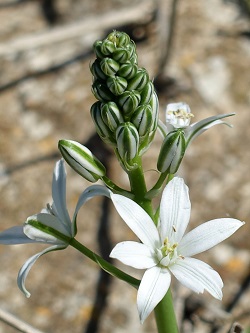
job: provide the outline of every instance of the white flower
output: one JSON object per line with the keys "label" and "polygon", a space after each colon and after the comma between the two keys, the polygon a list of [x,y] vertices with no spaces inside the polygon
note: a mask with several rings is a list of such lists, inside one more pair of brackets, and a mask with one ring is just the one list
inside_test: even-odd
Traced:
{"label": "white flower", "polygon": [[167,105],[166,110],[166,124],[164,124],[159,118],[158,123],[158,127],[160,131],[164,138],[171,132],[180,129],[182,130],[185,138],[187,148],[193,139],[200,135],[207,130],[212,127],[219,124],[224,124],[230,127],[232,127],[231,125],[221,119],[235,115],[234,113],[228,114],[223,114],[209,117],[202,120],[194,123],[190,125],[191,118],[194,116],[191,112],[191,110],[188,104],[181,102],[177,103],[171,103]]}
{"label": "white flower", "polygon": [[22,292],[29,298],[30,294],[25,287],[25,280],[31,268],[39,257],[48,252],[63,249],[68,246],[70,241],[76,234],[76,220],[78,212],[82,205],[88,200],[96,195],[105,194],[107,190],[104,186],[96,185],[88,187],[80,196],[71,222],[66,205],[66,173],[63,160],[57,162],[54,170],[52,186],[52,194],[53,202],[52,206],[48,205],[47,209],[43,209],[41,213],[29,217],[23,226],[15,226],[0,233],[0,244],[10,245],[15,244],[40,243],[48,243],[53,245],[36,254],[27,260],[18,273],[17,283]]}
{"label": "white flower", "polygon": [[181,102],[177,103],[171,103],[167,105],[166,112],[166,122],[171,124],[174,128],[186,128],[190,123],[191,117],[193,117],[193,115],[188,104]]}
{"label": "white flower", "polygon": [[149,215],[135,202],[125,197],[115,194],[110,196],[118,212],[126,223],[143,243],[129,241],[118,243],[111,252],[110,257],[118,259],[125,264],[138,269],[146,269],[138,290],[137,300],[137,304],[141,322],[145,320],[158,303],[159,303],[169,289],[171,278],[170,272],[184,285],[197,293],[203,293],[205,289],[213,296],[218,299],[222,299],[222,291],[223,283],[218,273],[205,263],[197,259],[190,257],[207,250],[216,245],[230,236],[240,227],[245,224],[235,219],[227,218],[212,220],[201,225],[184,235],[186,229],[189,222],[191,207],[188,192],[188,188],[182,179],[176,177],[168,184],[164,190],[160,206],[160,218],[157,228]]}

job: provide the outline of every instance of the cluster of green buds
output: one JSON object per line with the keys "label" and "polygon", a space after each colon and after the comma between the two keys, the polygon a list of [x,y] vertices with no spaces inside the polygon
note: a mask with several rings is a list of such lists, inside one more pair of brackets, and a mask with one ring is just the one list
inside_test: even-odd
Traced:
{"label": "cluster of green buds", "polygon": [[123,165],[132,165],[134,158],[138,155],[142,155],[147,149],[152,141],[158,125],[158,99],[153,84],[150,80],[147,70],[138,66],[136,48],[134,43],[127,34],[123,32],[113,31],[103,40],[95,41],[94,48],[96,59],[91,66],[91,70],[93,77],[92,91],[98,101],[91,106],[91,115],[96,127],[97,132],[103,141],[113,146],[119,158]]}

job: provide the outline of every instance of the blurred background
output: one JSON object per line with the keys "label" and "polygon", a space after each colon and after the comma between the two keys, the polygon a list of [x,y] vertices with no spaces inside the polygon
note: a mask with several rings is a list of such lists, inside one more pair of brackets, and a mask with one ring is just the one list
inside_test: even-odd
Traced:
{"label": "blurred background", "polygon": [[[235,116],[227,120],[234,127],[216,126],[195,140],[188,149],[178,174],[184,178],[189,187],[192,206],[191,228],[212,218],[229,216],[246,221],[246,225],[232,237],[208,252],[199,256],[218,271],[224,280],[224,297],[222,303],[207,295],[195,295],[173,281],[173,290],[177,315],[183,332],[210,333],[242,332],[241,325],[246,331],[250,324],[250,244],[249,240],[250,228],[250,129],[250,5],[249,0],[212,0],[208,1],[146,0],[0,0],[0,230],[23,223],[27,217],[40,211],[51,199],[51,183],[54,164],[60,157],[56,146],[59,139],[72,139],[87,145],[108,167],[110,175],[121,186],[127,186],[127,181],[113,155],[96,137],[89,111],[95,100],[91,93],[92,78],[88,66],[94,59],[92,48],[93,41],[103,38],[114,29],[125,31],[136,41],[140,67],[147,68],[158,92],[161,108],[160,117],[163,121],[166,103],[183,101],[190,105],[195,121],[217,114],[236,112]],[[32,298],[26,299],[16,286],[16,276],[21,266],[29,257],[42,249],[43,245],[0,246],[0,308],[45,333],[95,333],[156,332],[153,315],[141,327],[136,307],[136,291],[121,281],[114,281],[99,273],[98,267],[73,249],[51,253],[39,259],[31,271],[26,282]],[[108,256],[109,249],[119,241],[135,237],[117,215],[100,197],[87,203],[79,215],[77,239],[104,256]],[[68,168],[67,199],[69,212],[73,213],[79,194],[90,184]],[[162,138],[157,134],[154,144],[143,158],[149,188],[155,178],[156,161]],[[12,333],[18,331],[0,320],[0,333]],[[117,264],[139,278],[142,273]]]}

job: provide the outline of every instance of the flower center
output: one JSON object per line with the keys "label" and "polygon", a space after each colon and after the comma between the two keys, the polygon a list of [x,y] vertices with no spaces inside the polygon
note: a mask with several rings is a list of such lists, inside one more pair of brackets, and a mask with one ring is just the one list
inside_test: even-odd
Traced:
{"label": "flower center", "polygon": [[168,267],[169,265],[173,263],[180,257],[177,252],[177,249],[178,243],[171,244],[168,239],[168,236],[164,241],[163,246],[159,249],[159,253],[158,257],[160,261],[159,264],[164,267]]}
{"label": "flower center", "polygon": [[184,128],[188,126],[189,126],[191,118],[194,116],[191,112],[191,111],[188,105],[184,103],[170,103],[172,104],[168,104],[166,112],[166,121],[176,128]]}

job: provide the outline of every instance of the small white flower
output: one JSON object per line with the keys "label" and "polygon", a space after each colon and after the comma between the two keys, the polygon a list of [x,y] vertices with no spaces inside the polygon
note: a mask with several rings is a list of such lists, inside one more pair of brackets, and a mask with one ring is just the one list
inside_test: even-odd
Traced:
{"label": "small white flower", "polygon": [[222,291],[223,283],[218,273],[205,263],[197,259],[190,257],[207,250],[216,245],[230,236],[245,223],[235,219],[227,218],[212,220],[201,225],[184,235],[190,218],[191,206],[188,193],[188,188],[182,179],[176,177],[168,184],[164,190],[160,206],[160,216],[158,229],[149,215],[135,202],[125,197],[115,194],[110,196],[118,212],[126,223],[143,243],[129,241],[118,243],[111,252],[110,257],[118,259],[125,264],[138,269],[146,269],[138,290],[137,300],[137,304],[141,322],[145,320],[158,303],[159,303],[169,289],[171,278],[170,272],[185,286],[198,293],[203,293],[205,289],[213,296],[218,299],[222,299]]}
{"label": "small white flower", "polygon": [[80,196],[71,222],[66,205],[66,173],[63,160],[57,162],[54,170],[52,186],[52,192],[53,204],[47,206],[47,209],[43,209],[41,213],[29,217],[23,226],[15,226],[0,233],[0,244],[8,245],[34,243],[48,243],[53,245],[36,254],[27,260],[18,273],[17,283],[22,292],[29,298],[30,294],[25,287],[25,280],[31,268],[38,258],[48,252],[63,249],[68,246],[70,241],[76,234],[76,219],[79,210],[84,203],[91,198],[97,195],[106,195],[107,190],[104,186],[96,185],[88,187]]}
{"label": "small white flower", "polygon": [[175,128],[186,128],[190,123],[191,117],[193,117],[193,115],[188,104],[181,102],[177,103],[171,103],[167,105],[166,112],[166,122],[170,124]]}

